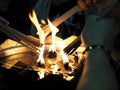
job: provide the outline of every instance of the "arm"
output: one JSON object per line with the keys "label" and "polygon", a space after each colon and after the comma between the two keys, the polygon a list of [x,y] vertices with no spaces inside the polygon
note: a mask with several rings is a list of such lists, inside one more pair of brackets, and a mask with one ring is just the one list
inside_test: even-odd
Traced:
{"label": "arm", "polygon": [[95,49],[93,50],[88,53],[87,52],[87,57],[85,62],[83,71],[80,82],[78,84],[77,90],[118,90],[117,82],[115,76],[114,72],[111,66],[110,65],[109,61],[109,57],[103,50],[99,49]]}
{"label": "arm", "polygon": [[[87,56],[85,61],[83,70],[82,75],[78,83],[77,88],[76,90],[118,90],[118,86],[114,71],[113,72],[113,68],[111,66],[109,61],[110,57],[103,49],[94,48],[93,50],[89,51],[86,52],[86,56]],[[101,45],[111,50],[113,41],[117,33],[115,30],[115,22],[113,20],[107,19],[103,19],[99,21],[96,21],[97,16],[90,16],[87,20],[84,30],[82,33],[81,37],[83,44],[84,42],[85,47],[87,47],[91,45]]]}

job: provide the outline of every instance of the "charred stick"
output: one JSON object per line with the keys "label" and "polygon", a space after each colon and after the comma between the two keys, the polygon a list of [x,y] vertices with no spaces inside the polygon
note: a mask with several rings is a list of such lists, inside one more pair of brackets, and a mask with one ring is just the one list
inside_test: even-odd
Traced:
{"label": "charred stick", "polygon": [[80,37],[77,38],[67,46],[64,48],[64,52],[69,55],[71,54],[80,46],[81,42]]}

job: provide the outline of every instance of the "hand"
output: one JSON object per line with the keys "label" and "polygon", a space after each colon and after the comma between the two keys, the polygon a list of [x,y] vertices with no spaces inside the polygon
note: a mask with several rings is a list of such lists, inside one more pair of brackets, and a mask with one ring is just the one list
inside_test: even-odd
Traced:
{"label": "hand", "polygon": [[88,7],[93,5],[93,4],[97,3],[98,0],[77,0],[77,4],[79,5],[81,9],[86,10],[87,10]]}
{"label": "hand", "polygon": [[87,18],[85,26],[83,32],[81,34],[81,39],[84,45],[87,47],[87,46],[95,44],[96,45],[102,45],[106,47],[107,48],[111,49],[111,48],[113,44],[113,42],[118,33],[117,29],[116,28],[115,21],[113,19],[109,19],[103,18],[105,19],[101,19],[98,21],[95,20],[99,17],[97,16],[92,15]]}
{"label": "hand", "polygon": [[0,16],[0,22],[6,25],[10,24],[9,23],[7,20]]}

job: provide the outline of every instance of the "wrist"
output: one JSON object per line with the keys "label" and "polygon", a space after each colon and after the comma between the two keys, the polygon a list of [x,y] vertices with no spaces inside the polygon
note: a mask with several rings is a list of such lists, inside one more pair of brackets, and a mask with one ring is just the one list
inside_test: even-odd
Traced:
{"label": "wrist", "polygon": [[86,48],[90,46],[100,46],[105,48],[106,49],[111,50],[111,49],[113,45],[113,44],[109,42],[112,42],[108,40],[108,41],[104,39],[99,39],[97,40],[93,39],[95,40],[91,39],[93,40],[89,40],[85,42],[82,43],[84,44]]}
{"label": "wrist", "polygon": [[88,46],[87,46],[83,53],[84,55],[86,52],[90,52],[94,50],[98,50],[99,49],[103,51],[107,54],[110,55],[110,50],[106,47],[102,45],[90,45]]}

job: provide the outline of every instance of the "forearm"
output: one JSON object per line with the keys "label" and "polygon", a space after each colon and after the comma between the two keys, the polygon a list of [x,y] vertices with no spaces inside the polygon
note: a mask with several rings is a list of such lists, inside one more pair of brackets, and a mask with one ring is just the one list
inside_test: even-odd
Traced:
{"label": "forearm", "polygon": [[84,67],[82,75],[78,84],[77,90],[118,90],[117,81],[115,77],[114,71],[113,71],[111,66],[109,62],[109,57],[103,50],[99,49],[95,49],[93,50],[88,53],[87,52],[87,57],[85,61]]}

